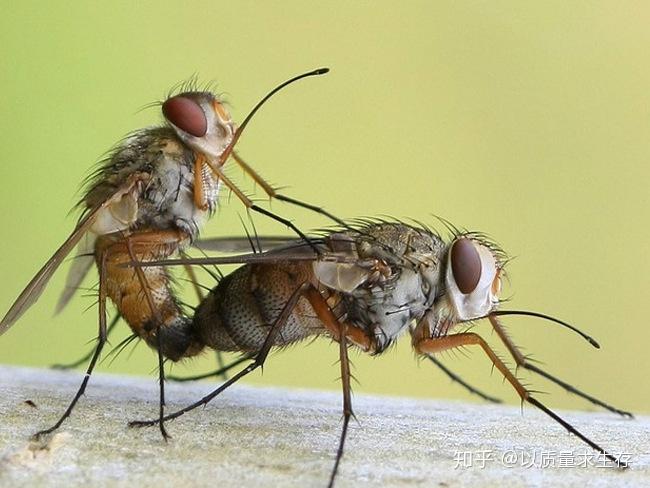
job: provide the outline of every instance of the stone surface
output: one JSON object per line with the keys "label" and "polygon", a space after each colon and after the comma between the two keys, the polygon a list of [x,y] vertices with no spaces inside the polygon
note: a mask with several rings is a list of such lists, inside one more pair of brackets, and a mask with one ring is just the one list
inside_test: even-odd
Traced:
{"label": "stone surface", "polygon": [[[129,429],[126,420],[151,417],[157,410],[156,379],[94,375],[87,393],[61,430],[46,447],[30,444],[29,437],[34,431],[51,425],[64,410],[83,376],[79,371],[63,372],[2,366],[0,370],[0,486],[204,486],[217,487],[262,486],[326,486],[341,428],[341,395],[334,392],[294,390],[236,385],[206,407],[194,411],[168,424],[172,439],[165,444],[156,428]],[[627,420],[608,413],[561,412],[564,417],[597,442],[614,452],[627,454],[631,459],[631,469],[605,468],[596,454],[544,415],[527,406],[522,413],[519,407],[358,395],[352,399],[359,423],[352,422],[336,486],[474,486],[650,486],[650,417]],[[214,385],[206,383],[173,384],[168,387],[168,411],[185,406],[208,392]],[[545,461],[555,466],[539,467]],[[580,466],[586,459],[591,466]],[[520,466],[532,462],[532,467]]]}

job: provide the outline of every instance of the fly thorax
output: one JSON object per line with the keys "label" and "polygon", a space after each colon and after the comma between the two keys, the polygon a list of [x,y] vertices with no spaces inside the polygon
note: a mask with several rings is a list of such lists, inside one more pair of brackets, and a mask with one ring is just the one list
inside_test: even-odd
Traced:
{"label": "fly thorax", "polygon": [[[161,159],[155,167],[150,181],[145,190],[147,204],[141,207],[138,219],[143,225],[151,225],[162,229],[176,227],[190,235],[194,240],[209,215],[208,211],[197,208],[194,201],[193,184],[193,173],[190,165],[179,164],[178,160],[166,157]],[[213,198],[216,199],[216,191],[215,189]]]}
{"label": "fly thorax", "polygon": [[429,285],[422,280],[422,275],[414,269],[404,267],[397,278],[384,286],[371,290],[368,309],[369,328],[375,337],[378,352],[383,350],[408,329],[411,322],[423,316],[427,309]]}
{"label": "fly thorax", "polygon": [[420,275],[422,292],[425,297],[425,307],[428,311],[434,304],[440,291],[441,286],[441,267],[436,263],[429,264],[421,264],[418,268],[418,274]]}

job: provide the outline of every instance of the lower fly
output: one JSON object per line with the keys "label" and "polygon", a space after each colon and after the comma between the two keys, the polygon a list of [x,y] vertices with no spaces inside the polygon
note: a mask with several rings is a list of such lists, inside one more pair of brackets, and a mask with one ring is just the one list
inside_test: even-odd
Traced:
{"label": "lower fly", "polygon": [[507,334],[500,318],[509,315],[533,315],[572,329],[594,346],[599,347],[595,340],[569,324],[549,316],[533,312],[501,310],[500,303],[501,280],[507,258],[504,252],[481,233],[455,231],[447,241],[428,228],[396,222],[367,222],[317,239],[318,255],[303,242],[277,248],[267,252],[234,257],[190,259],[131,264],[141,271],[152,265],[246,263],[242,267],[224,277],[200,304],[191,320],[181,327],[174,327],[158,340],[164,355],[175,350],[174,360],[192,355],[202,348],[245,353],[252,362],[209,394],[189,406],[158,419],[130,422],[131,426],[151,426],[173,419],[209,402],[244,376],[263,366],[271,349],[292,344],[312,336],[327,336],[338,343],[343,396],[343,426],[328,486],[333,486],[343,454],[350,419],[353,415],[348,350],[351,346],[378,356],[403,335],[408,334],[415,352],[420,356],[434,359],[437,353],[467,346],[478,346],[514,389],[522,401],[533,405],[617,466],[626,467],[625,463],[592,440],[541,402],[519,380],[481,336],[466,328],[479,319],[487,319],[517,364],[559,385],[574,394],[620,415],[631,417],[630,413],[614,407],[576,388],[530,363]]}

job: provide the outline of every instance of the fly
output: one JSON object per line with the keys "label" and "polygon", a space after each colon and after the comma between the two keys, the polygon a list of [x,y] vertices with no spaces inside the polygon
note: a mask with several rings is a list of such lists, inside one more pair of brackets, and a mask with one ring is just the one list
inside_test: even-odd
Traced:
{"label": "fly", "polygon": [[468,346],[478,346],[514,389],[522,401],[533,405],[617,466],[626,467],[624,462],[611,454],[538,400],[519,380],[481,336],[466,329],[475,321],[487,319],[517,364],[557,384],[592,403],[626,417],[631,415],[583,392],[529,362],[505,331],[499,317],[510,315],[530,315],[546,319],[577,332],[594,347],[600,347],[594,339],[561,320],[534,312],[501,310],[500,303],[501,280],[507,260],[505,253],[481,233],[454,230],[453,238],[446,240],[426,227],[409,225],[399,222],[366,221],[356,227],[326,235],[318,241],[319,253],[315,253],[304,242],[273,249],[267,252],[235,257],[187,259],[133,264],[138,269],[169,265],[247,263],[223,278],[200,304],[192,318],[165,337],[171,344],[161,343],[164,351],[182,344],[184,352],[171,360],[192,356],[205,348],[244,353],[252,362],[199,401],[159,419],[131,422],[130,426],[149,426],[173,419],[209,402],[238,380],[263,365],[271,349],[288,345],[312,336],[327,336],[338,343],[343,395],[343,426],[328,486],[333,486],[343,453],[349,421],[353,414],[350,386],[349,348],[354,347],[373,355],[379,355],[403,335],[409,335],[413,349],[420,357],[433,358],[440,352]]}
{"label": "fly", "polygon": [[[162,347],[169,343],[161,337],[168,328],[183,322],[182,312],[170,286],[171,277],[164,268],[137,269],[135,273],[120,266],[123,262],[167,259],[178,255],[197,237],[204,222],[215,210],[220,186],[225,185],[251,210],[268,216],[286,225],[302,238],[309,240],[293,223],[253,203],[224,173],[223,167],[230,157],[273,198],[316,211],[337,221],[335,217],[320,208],[279,194],[256,173],[233,149],[252,117],[267,100],[284,87],[301,79],[328,73],[328,68],[321,68],[292,78],[273,89],[254,107],[238,128],[223,103],[213,93],[190,90],[171,96],[160,105],[166,124],[135,131],[115,148],[89,179],[84,196],[79,205],[84,211],[73,232],[24,289],[0,323],[0,334],[6,332],[41,295],[51,277],[69,253],[77,246],[79,255],[72,265],[57,310],[65,307],[94,262],[99,270],[99,340],[78,393],[62,417],[54,426],[39,433],[45,434],[56,430],[69,415],[84,390],[106,339],[106,297],[110,298],[135,334],[159,351],[159,364],[162,370],[163,354],[173,358],[177,353]],[[160,375],[161,415],[164,402],[163,374]]]}

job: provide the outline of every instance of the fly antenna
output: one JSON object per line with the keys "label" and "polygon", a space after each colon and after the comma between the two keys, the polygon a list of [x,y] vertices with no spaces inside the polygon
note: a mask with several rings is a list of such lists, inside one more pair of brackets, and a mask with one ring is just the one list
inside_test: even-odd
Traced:
{"label": "fly antenna", "polygon": [[536,312],[520,310],[499,310],[491,313],[490,315],[496,316],[519,315],[540,318],[557,324],[569,329],[578,334],[582,337],[594,347],[598,349],[600,348],[599,343],[593,338],[576,327],[552,316]]}

